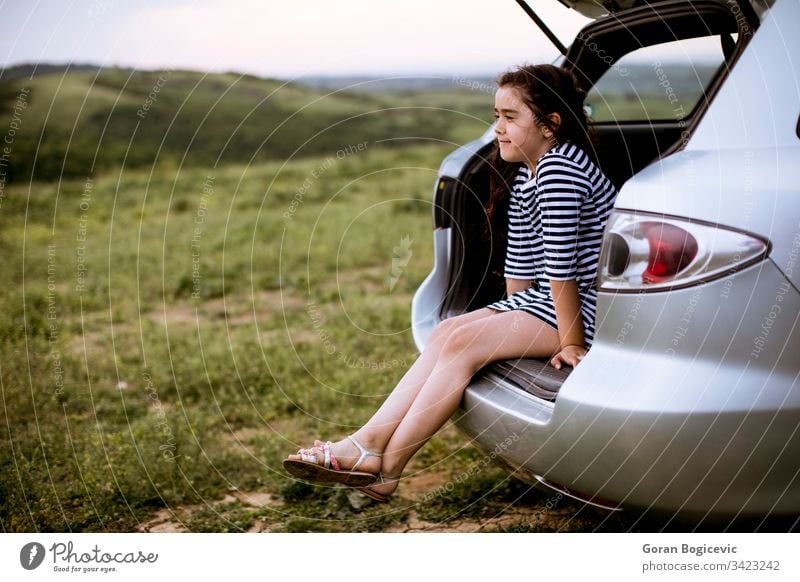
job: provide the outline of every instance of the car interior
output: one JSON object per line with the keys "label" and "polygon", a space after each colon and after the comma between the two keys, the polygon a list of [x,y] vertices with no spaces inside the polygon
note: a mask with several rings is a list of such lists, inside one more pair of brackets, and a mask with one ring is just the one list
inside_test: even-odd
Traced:
{"label": "car interior", "polygon": [[[758,26],[759,18],[748,2],[740,2],[741,10],[733,10],[724,0],[669,0],[642,4],[595,20],[583,28],[567,51],[562,66],[572,71],[588,93],[586,101],[594,133],[595,156],[602,170],[618,188],[633,175],[656,160],[683,147],[685,140],[702,117],[710,101]],[[435,199],[434,228],[453,228],[448,291],[441,306],[440,317],[445,318],[482,307],[505,296],[505,280],[502,275],[505,247],[488,235],[485,207],[488,197],[494,144],[490,143],[479,150],[466,165],[458,179],[443,178],[439,182]],[[524,359],[516,361],[495,362],[482,371],[498,374],[539,398],[553,401],[571,369],[556,370],[543,361]],[[666,57],[676,53],[675,44],[697,42],[716,46],[718,57],[697,67],[689,60],[682,69],[674,67],[657,75],[660,49]],[[680,79],[694,79],[695,91],[684,91],[679,110],[668,90],[670,75],[677,86]],[[660,93],[665,102],[659,107],[642,105],[641,95]],[[612,83],[624,90],[614,103],[604,97],[604,88]],[[631,74],[623,77],[623,65],[629,62]]]}

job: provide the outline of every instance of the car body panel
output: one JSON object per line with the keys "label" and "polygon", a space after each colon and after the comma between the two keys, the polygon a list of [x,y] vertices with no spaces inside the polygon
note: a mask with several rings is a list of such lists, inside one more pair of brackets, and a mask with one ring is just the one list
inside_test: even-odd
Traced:
{"label": "car body panel", "polygon": [[412,301],[411,317],[412,325],[412,335],[415,343],[420,352],[424,349],[433,330],[439,322],[439,307],[442,297],[447,291],[449,279],[448,266],[448,258],[450,253],[452,232],[451,228],[438,228],[433,231],[434,264],[432,270],[420,285],[414,295]]}
{"label": "car body panel", "polygon": [[439,178],[443,177],[458,178],[464,166],[470,158],[476,154],[481,148],[495,139],[494,125],[487,129],[481,137],[460,147],[449,154],[443,161],[440,166],[439,173]]}
{"label": "car body panel", "polygon": [[[795,33],[800,24],[800,2],[779,0],[766,14],[756,34],[734,66],[734,70],[719,89],[702,122],[693,133],[686,148],[703,151],[745,148],[777,148],[798,146],[797,124],[800,113],[800,89],[796,72],[800,69],[800,35]],[[795,23],[791,34],[787,34],[787,23]]]}

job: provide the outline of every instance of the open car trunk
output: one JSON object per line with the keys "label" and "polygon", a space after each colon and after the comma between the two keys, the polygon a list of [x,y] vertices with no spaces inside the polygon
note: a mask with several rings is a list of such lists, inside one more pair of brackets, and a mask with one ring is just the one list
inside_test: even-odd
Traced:
{"label": "open car trunk", "polygon": [[[627,55],[643,47],[707,37],[718,37],[720,45],[720,62],[711,70],[692,107],[682,110],[683,115],[628,120],[615,118],[594,122],[597,162],[617,188],[646,166],[665,155],[681,149],[706,110],[711,99],[757,27],[759,20],[749,3],[742,1],[742,11],[732,11],[725,0],[666,0],[618,10],[612,15],[599,18],[584,27],[566,53],[561,66],[573,71],[591,98],[593,88]],[[488,228],[485,207],[488,198],[493,142],[476,151],[457,178],[443,178],[438,185],[435,206],[435,227],[452,229],[448,290],[441,307],[440,317],[445,318],[480,308],[503,297],[505,292],[505,280],[502,274],[505,250],[487,237]],[[529,359],[494,362],[479,373],[496,374],[540,399],[553,401],[571,369],[556,370],[545,362]],[[610,6],[629,5],[633,2],[605,2]],[[588,6],[597,2],[571,2]]]}

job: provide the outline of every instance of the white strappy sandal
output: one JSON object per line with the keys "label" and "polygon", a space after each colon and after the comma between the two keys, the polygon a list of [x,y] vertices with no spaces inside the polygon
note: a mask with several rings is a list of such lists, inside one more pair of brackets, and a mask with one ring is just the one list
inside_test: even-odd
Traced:
{"label": "white strappy sandal", "polygon": [[[332,442],[328,441],[308,449],[300,449],[301,460],[285,459],[283,465],[287,472],[303,480],[315,483],[339,483],[358,488],[373,484],[379,479],[378,475],[357,470],[363,461],[370,456],[381,457],[383,453],[377,453],[367,450],[353,435],[347,435],[349,439],[359,451],[360,455],[352,469],[346,470],[341,469],[330,449]],[[322,452],[322,460],[318,458],[317,452]]]}

